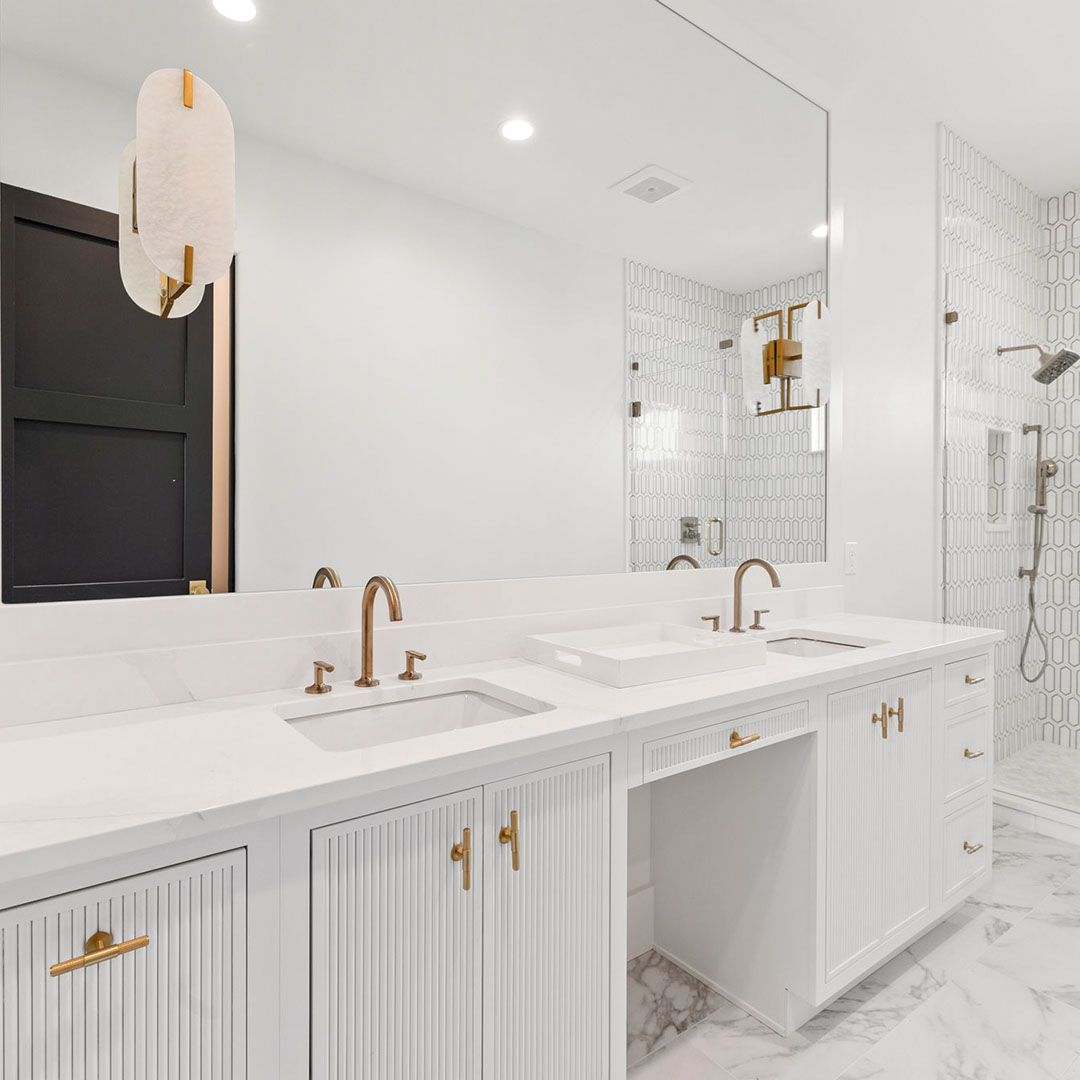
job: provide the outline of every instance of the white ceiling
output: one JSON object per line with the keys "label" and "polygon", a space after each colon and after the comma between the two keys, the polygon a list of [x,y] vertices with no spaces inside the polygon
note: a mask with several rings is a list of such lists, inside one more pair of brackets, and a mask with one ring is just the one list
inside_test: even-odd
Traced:
{"label": "white ceiling", "polygon": [[[826,213],[826,117],[822,111],[652,0],[307,0],[256,0],[260,13],[251,24],[228,23],[204,0],[2,0],[0,44],[123,89],[133,100],[146,73],[160,66],[189,66],[219,90],[232,110],[239,130],[601,250],[633,257],[732,290],[748,289],[823,266],[825,243],[808,235]],[[693,181],[685,191],[652,207],[611,189],[611,185],[652,163]],[[538,133],[528,144],[508,144],[495,133],[502,118],[521,113],[533,119]]]}
{"label": "white ceiling", "polygon": [[876,86],[935,121],[942,121],[1037,193],[1047,197],[1080,187],[1080,2],[1073,0],[909,0],[890,3],[868,0],[712,0],[719,10],[737,19],[774,46],[794,56],[802,66],[825,83],[852,95]]}

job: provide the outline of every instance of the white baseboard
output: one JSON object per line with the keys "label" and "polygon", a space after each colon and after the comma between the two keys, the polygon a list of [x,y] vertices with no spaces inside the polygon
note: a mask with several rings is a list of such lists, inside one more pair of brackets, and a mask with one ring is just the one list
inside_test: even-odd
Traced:
{"label": "white baseboard", "polygon": [[1033,800],[1011,793],[995,790],[993,795],[994,807],[994,818],[996,822],[1015,825],[1049,837],[1080,846],[1080,813]]}

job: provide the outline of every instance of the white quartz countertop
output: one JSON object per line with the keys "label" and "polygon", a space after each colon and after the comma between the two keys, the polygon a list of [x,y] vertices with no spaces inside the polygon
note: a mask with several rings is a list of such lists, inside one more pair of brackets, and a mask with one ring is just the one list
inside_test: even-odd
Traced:
{"label": "white quartz countertop", "polygon": [[[554,705],[542,713],[359,750],[330,753],[292,729],[274,710],[284,705],[328,701],[305,696],[301,688],[0,729],[0,881],[10,881],[348,798],[600,738],[717,709],[742,706],[838,680],[872,675],[886,668],[986,648],[1003,636],[997,631],[851,615],[834,615],[781,622],[769,628],[770,638],[785,628],[881,639],[883,644],[813,659],[770,653],[767,665],[619,690],[516,659],[427,672],[418,687],[465,676]],[[354,688],[350,677],[334,684],[334,708],[408,694],[410,688],[388,674],[377,689]]]}

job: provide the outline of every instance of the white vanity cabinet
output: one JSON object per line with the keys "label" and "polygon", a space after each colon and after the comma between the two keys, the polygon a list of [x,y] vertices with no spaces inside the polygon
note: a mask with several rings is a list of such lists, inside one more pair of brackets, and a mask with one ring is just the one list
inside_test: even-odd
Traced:
{"label": "white vanity cabinet", "polygon": [[934,743],[934,716],[931,671],[926,670],[828,695],[825,762],[825,979],[830,980],[925,916],[930,907],[932,866],[931,840],[935,810],[932,792],[932,758]]}
{"label": "white vanity cabinet", "polygon": [[610,786],[608,757],[604,755],[312,831],[312,1076],[328,1080],[466,1080],[596,1080],[607,1075],[609,1046]]}
{"label": "white vanity cabinet", "polygon": [[[239,1080],[246,1075],[246,966],[245,851],[240,849],[0,911],[0,1079],[12,1080]],[[94,946],[112,946],[105,960]]]}

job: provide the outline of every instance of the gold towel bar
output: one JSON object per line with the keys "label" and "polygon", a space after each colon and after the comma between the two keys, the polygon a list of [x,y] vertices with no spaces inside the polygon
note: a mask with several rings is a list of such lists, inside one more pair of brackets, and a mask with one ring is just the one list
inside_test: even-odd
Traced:
{"label": "gold towel bar", "polygon": [[145,935],[114,945],[112,936],[109,932],[98,931],[86,940],[84,955],[52,965],[49,974],[53,977],[110,960],[120,955],[146,947],[151,939]]}

